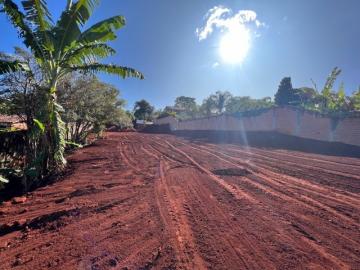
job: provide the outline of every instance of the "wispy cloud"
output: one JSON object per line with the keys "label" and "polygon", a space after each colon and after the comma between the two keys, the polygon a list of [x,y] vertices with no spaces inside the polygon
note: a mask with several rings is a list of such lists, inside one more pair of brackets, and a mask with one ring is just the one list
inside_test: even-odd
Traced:
{"label": "wispy cloud", "polygon": [[252,10],[240,10],[234,14],[232,10],[226,7],[222,6],[215,6],[208,11],[204,18],[206,22],[204,26],[196,29],[196,33],[200,42],[205,39],[216,29],[218,29],[221,31],[242,27],[245,25],[252,24],[257,28],[265,26],[265,23],[258,20],[256,12]]}

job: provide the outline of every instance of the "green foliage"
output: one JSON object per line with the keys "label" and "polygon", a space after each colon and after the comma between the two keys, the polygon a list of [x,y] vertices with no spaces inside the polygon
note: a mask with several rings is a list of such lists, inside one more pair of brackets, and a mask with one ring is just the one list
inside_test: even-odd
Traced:
{"label": "green foliage", "polygon": [[3,59],[0,59],[0,75],[2,74],[19,71],[20,70],[26,71],[29,69],[27,65],[24,63],[22,63],[17,60],[11,61]]}
{"label": "green foliage", "polygon": [[323,89],[322,92],[323,96],[327,96],[331,93],[335,82],[338,76],[340,75],[341,71],[342,70],[337,67],[335,67],[328,76]]}
{"label": "green foliage", "polygon": [[107,126],[113,125],[121,127],[128,127],[132,125],[131,118],[123,109],[125,101],[117,97],[121,94],[114,86],[102,82],[93,76],[81,76],[73,74],[66,77],[58,86],[59,99],[59,103],[63,105],[64,109],[62,115],[67,127],[67,133],[66,140],[84,144],[87,136],[91,132],[100,133]]}
{"label": "green foliage", "polygon": [[208,117],[216,113],[214,107],[215,109],[215,105],[213,101],[210,97],[204,99],[199,109],[201,117],[202,116],[206,116]]}
{"label": "green foliage", "polygon": [[[103,72],[119,75],[123,78],[130,77],[143,78],[142,74],[134,69],[113,64],[101,64],[98,60],[114,54],[115,50],[105,43],[116,38],[115,31],[124,26],[125,22],[124,17],[118,16],[107,19],[96,24],[83,31],[82,29],[89,19],[98,1],[94,0],[88,0],[68,1],[67,7],[61,14],[59,19],[54,23],[45,0],[29,0],[21,2],[24,12],[11,0],[0,0],[0,7],[17,30],[25,45],[31,52],[41,72],[42,79],[41,84],[36,86],[38,92],[42,92],[43,98],[36,103],[40,105],[39,112],[40,116],[35,118],[44,124],[45,130],[40,141],[39,151],[45,160],[41,161],[44,172],[51,168],[60,168],[64,166],[65,160],[63,156],[65,144],[65,126],[61,118],[61,107],[57,102],[57,86],[64,76],[74,71],[88,72],[92,73]],[[17,72],[19,71],[34,75],[31,68],[24,62],[17,59],[9,59],[0,58],[0,74]]]}
{"label": "green foliage", "polygon": [[209,97],[205,99],[200,107],[200,110],[203,115],[209,116],[213,114],[220,114],[224,112],[227,105],[231,99],[232,98],[232,94],[230,92],[226,91],[218,91],[211,95]]}
{"label": "green foliage", "polygon": [[37,127],[43,132],[45,131],[45,125],[37,119],[34,118],[33,120]]}
{"label": "green foliage", "polygon": [[81,144],[76,143],[71,141],[67,141],[65,142],[66,144],[67,145],[73,148],[83,148],[83,145]]}
{"label": "green foliage", "polygon": [[313,102],[317,96],[318,95],[315,89],[308,87],[300,87],[302,88],[293,89],[295,97],[295,102],[294,100],[293,105],[298,105],[303,107],[308,106],[314,106]]}
{"label": "green foliage", "polygon": [[291,79],[290,77],[284,77],[281,81],[276,94],[275,95],[275,102],[276,104],[281,106],[286,105],[292,105],[298,101],[294,90],[292,86]]}
{"label": "green foliage", "polygon": [[[359,93],[355,91],[352,96],[346,96],[345,88],[343,83],[340,84],[338,91],[334,91],[334,85],[342,70],[336,67],[331,72],[327,78],[324,86],[319,92],[316,84],[313,80],[312,82],[315,88],[305,87],[290,90],[290,78],[284,78],[280,85],[279,90],[275,96],[275,101],[277,97],[278,105],[292,105],[301,107],[307,110],[316,111],[323,114],[334,116],[343,116],[354,110],[359,110]],[[283,97],[282,101],[279,101],[281,95]]]}
{"label": "green foliage", "polygon": [[0,114],[4,114],[7,115],[11,114],[10,111],[10,107],[11,105],[7,102],[8,101],[1,98],[0,99]]}
{"label": "green foliage", "polygon": [[175,117],[176,119],[177,115],[176,112],[172,111],[162,110],[164,111],[160,111],[157,117],[157,119],[168,117],[170,116],[171,117]]}
{"label": "green foliage", "polygon": [[359,86],[359,90],[355,91],[350,98],[351,107],[355,110],[360,110],[360,88]]}
{"label": "green foliage", "polygon": [[134,111],[134,115],[135,119],[140,120],[152,120],[152,115],[154,111],[154,107],[150,105],[151,104],[147,101],[143,99],[139,101],[138,101],[135,103],[133,111]]}
{"label": "green foliage", "polygon": [[226,112],[229,113],[235,113],[256,110],[269,108],[273,106],[273,102],[272,102],[270,97],[266,97],[261,99],[253,99],[247,96],[243,97],[239,96],[235,96],[230,99],[226,106]]}
{"label": "green foliage", "polygon": [[175,98],[175,103],[174,107],[170,113],[175,113],[176,116],[181,119],[185,119],[194,118],[196,115],[198,111],[198,107],[196,103],[195,98],[183,96],[182,96]]}
{"label": "green foliage", "polygon": [[133,116],[129,114],[122,108],[118,108],[115,113],[114,116],[113,120],[108,122],[107,125],[110,125],[115,126],[121,129],[126,128],[132,128],[133,126]]}

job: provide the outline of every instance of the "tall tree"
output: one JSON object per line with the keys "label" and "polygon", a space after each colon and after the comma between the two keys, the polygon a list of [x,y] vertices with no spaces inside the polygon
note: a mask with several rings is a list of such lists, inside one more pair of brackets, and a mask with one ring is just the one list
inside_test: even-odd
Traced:
{"label": "tall tree", "polygon": [[94,76],[77,76],[73,73],[72,76],[68,76],[66,80],[62,80],[58,87],[59,99],[59,103],[63,106],[65,110],[62,114],[64,120],[67,128],[67,140],[76,143],[85,143],[87,136],[90,132],[99,133],[104,130],[105,126],[109,125],[126,126],[130,124],[131,120],[126,114],[123,108],[125,101],[119,98],[120,92],[113,86],[100,81]]}
{"label": "tall tree", "polygon": [[289,77],[284,77],[281,81],[276,94],[275,95],[275,103],[278,105],[289,105],[293,103],[297,99],[294,92],[291,81],[291,78]]}
{"label": "tall tree", "polygon": [[134,106],[134,117],[138,120],[150,120],[152,119],[152,115],[154,111],[154,107],[150,105],[151,104],[147,101],[143,99],[141,100],[136,102]]}
{"label": "tall tree", "polygon": [[195,99],[195,98],[183,96],[180,96],[175,99],[175,108],[181,110],[176,114],[181,118],[185,119],[187,118],[191,118],[195,117],[197,110],[197,105]]}
{"label": "tall tree", "polygon": [[[125,25],[125,19],[121,16],[115,16],[97,23],[82,31],[83,27],[90,18],[98,0],[80,0],[76,1],[68,0],[66,8],[61,14],[59,18],[55,24],[44,0],[32,0],[22,1],[23,12],[12,0],[0,0],[0,7],[17,30],[25,45],[33,54],[44,75],[44,83],[39,87],[44,93],[43,107],[44,111],[43,117],[36,120],[45,128],[41,139],[42,151],[42,167],[45,171],[61,168],[65,165],[64,153],[65,141],[65,126],[60,116],[62,108],[57,101],[57,86],[62,77],[73,71],[90,72],[104,72],[118,75],[124,78],[131,76],[142,79],[143,75],[134,69],[113,64],[100,64],[99,59],[115,54],[115,50],[109,46],[106,42],[116,39],[115,31]],[[0,75],[18,70],[31,71],[27,64],[15,59],[0,59]]]}
{"label": "tall tree", "polygon": [[197,109],[196,108],[196,103],[195,98],[183,96],[180,96],[175,99],[175,107],[183,109],[189,110],[189,111]]}
{"label": "tall tree", "polygon": [[216,113],[215,105],[213,100],[209,97],[204,99],[199,109],[201,114],[201,115],[209,117],[210,116]]}
{"label": "tall tree", "polygon": [[213,114],[211,113],[219,114],[223,113],[228,103],[232,97],[231,93],[227,91],[218,91],[211,95],[206,99],[204,100],[203,105],[202,105],[206,112],[206,114]]}

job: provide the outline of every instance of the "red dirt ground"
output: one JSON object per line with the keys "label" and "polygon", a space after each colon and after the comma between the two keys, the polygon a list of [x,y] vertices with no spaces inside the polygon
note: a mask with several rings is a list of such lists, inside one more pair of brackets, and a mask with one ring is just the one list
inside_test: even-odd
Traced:
{"label": "red dirt ground", "polygon": [[72,172],[62,180],[28,194],[25,202],[14,204],[6,201],[0,208],[0,269],[231,269],[360,269],[360,159],[326,156],[281,150],[268,150],[235,145],[192,142],[169,135],[156,135],[132,133],[107,133],[106,139],[97,141],[95,145],[78,151],[70,157]]}

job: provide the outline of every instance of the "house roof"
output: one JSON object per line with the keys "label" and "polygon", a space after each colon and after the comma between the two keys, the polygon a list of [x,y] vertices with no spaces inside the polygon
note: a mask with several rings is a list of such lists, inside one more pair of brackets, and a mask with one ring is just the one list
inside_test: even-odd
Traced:
{"label": "house roof", "polygon": [[0,123],[15,123],[24,122],[24,120],[20,117],[16,115],[1,115],[0,113]]}

